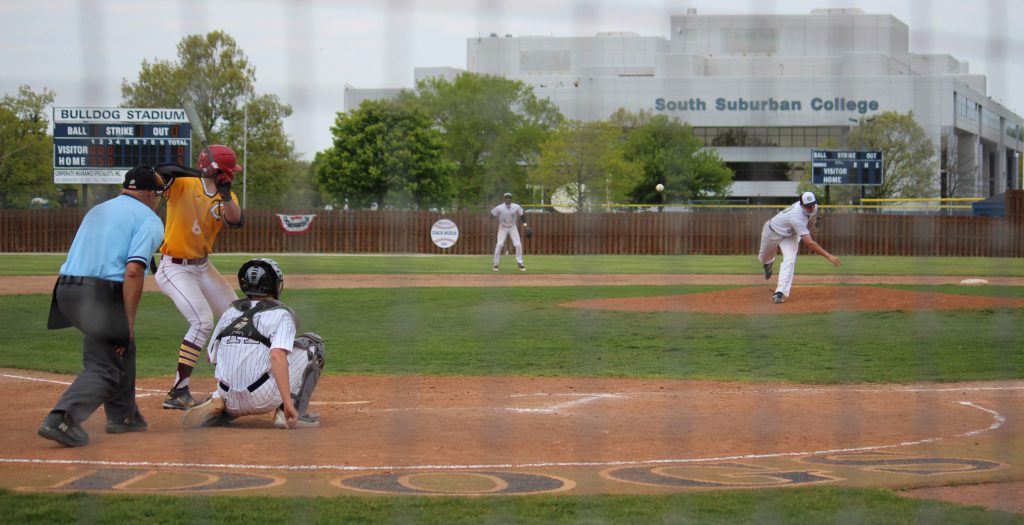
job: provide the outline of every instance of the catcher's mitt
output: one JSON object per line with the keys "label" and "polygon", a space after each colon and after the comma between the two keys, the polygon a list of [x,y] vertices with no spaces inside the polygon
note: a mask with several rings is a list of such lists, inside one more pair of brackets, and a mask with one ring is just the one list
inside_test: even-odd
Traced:
{"label": "catcher's mitt", "polygon": [[532,230],[529,226],[524,224],[524,234],[526,239],[532,239],[533,235],[533,231]]}

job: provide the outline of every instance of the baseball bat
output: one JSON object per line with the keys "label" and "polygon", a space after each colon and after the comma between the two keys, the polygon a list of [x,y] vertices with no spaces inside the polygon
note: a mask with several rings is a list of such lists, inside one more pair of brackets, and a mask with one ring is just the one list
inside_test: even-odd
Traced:
{"label": "baseball bat", "polygon": [[189,99],[185,99],[182,104],[188,120],[191,125],[193,131],[199,139],[203,148],[203,151],[207,156],[212,166],[216,168],[217,166],[213,156],[209,149],[208,142],[197,111],[193,102]]}

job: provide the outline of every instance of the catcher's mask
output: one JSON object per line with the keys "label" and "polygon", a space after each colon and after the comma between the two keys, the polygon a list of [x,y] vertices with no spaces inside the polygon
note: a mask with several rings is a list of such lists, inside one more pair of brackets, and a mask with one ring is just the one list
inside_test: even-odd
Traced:
{"label": "catcher's mask", "polygon": [[249,297],[258,296],[268,296],[278,299],[283,288],[284,282],[284,276],[277,263],[273,259],[264,258],[250,260],[243,264],[238,273],[239,286],[244,294]]}
{"label": "catcher's mask", "polygon": [[[226,173],[234,173],[242,171],[242,167],[237,162],[237,158],[233,149],[227,146],[217,144],[213,144],[208,147],[210,153],[220,169]],[[207,168],[212,164],[205,150],[201,152],[198,161],[199,168]]]}

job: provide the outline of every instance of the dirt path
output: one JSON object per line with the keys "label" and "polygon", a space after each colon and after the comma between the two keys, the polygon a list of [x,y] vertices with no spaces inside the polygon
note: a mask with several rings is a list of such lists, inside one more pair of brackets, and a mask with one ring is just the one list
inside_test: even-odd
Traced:
{"label": "dirt path", "polygon": [[[368,274],[324,275],[286,275],[286,289],[335,288],[451,287],[562,286],[653,285],[724,284],[729,285],[763,285],[766,281],[759,275],[703,274],[557,274],[506,273],[502,274],[414,274],[390,275]],[[799,275],[797,285],[830,284],[959,284],[971,276],[879,276]],[[56,276],[9,276],[0,278],[0,295],[48,293],[52,290]],[[990,277],[983,279],[993,285],[1024,286],[1024,277]],[[146,278],[146,291],[158,291],[154,279]]]}

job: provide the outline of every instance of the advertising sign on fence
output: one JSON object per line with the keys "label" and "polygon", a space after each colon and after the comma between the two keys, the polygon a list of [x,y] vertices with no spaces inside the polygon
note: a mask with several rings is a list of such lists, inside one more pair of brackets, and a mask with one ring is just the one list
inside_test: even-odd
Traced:
{"label": "advertising sign on fence", "polygon": [[449,219],[440,219],[433,223],[430,232],[432,242],[440,248],[445,249],[449,248],[457,242],[459,237],[459,230],[455,222]]}

